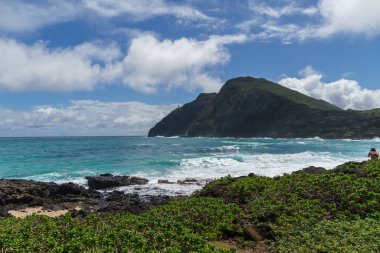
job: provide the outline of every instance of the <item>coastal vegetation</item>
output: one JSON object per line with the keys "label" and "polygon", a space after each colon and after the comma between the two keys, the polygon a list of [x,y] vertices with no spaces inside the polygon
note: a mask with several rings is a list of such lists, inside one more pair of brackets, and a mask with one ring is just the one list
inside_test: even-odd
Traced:
{"label": "coastal vegetation", "polygon": [[[380,252],[380,161],[368,161],[360,163],[356,162],[346,163],[332,170],[311,167],[289,174],[272,178],[255,175],[234,178],[229,176],[213,181],[191,197],[177,199],[140,214],[123,213],[121,212],[102,215],[91,214],[84,217],[77,217],[69,213],[62,217],[50,218],[43,216],[31,216],[23,219],[13,218],[4,218],[0,220],[0,251],[7,252],[238,252],[242,250],[253,249],[249,252],[259,252],[255,246],[263,242],[267,247],[265,252]],[[250,236],[249,230],[257,232],[259,238]],[[221,247],[218,242],[228,242],[229,247]]]}

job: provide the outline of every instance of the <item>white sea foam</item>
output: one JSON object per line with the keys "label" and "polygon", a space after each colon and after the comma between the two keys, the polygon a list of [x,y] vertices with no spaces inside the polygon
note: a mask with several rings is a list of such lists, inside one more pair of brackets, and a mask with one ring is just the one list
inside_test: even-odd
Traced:
{"label": "white sea foam", "polygon": [[176,138],[180,138],[180,136],[155,136],[155,138],[164,138],[171,139]]}
{"label": "white sea foam", "polygon": [[[128,194],[129,193],[136,193],[140,195],[140,196],[149,195],[157,195],[178,196],[187,196],[192,194],[193,192],[202,188],[202,185],[193,184],[191,185],[168,184],[158,184],[156,180],[155,182],[151,181],[153,182],[146,185],[145,185],[118,187],[116,190],[119,190],[124,192]],[[111,191],[114,190],[113,188]]]}
{"label": "white sea foam", "polygon": [[[200,181],[205,180],[209,180],[222,177],[227,175],[236,176],[246,175],[250,173],[267,176],[274,176],[292,172],[310,166],[319,166],[331,169],[338,165],[347,161],[347,157],[341,156],[327,152],[303,152],[292,154],[246,154],[224,155],[182,159],[179,168],[175,168],[165,173],[153,172],[146,173],[142,172],[136,174],[150,179],[151,183],[145,187],[158,189],[158,192],[163,191],[175,192],[177,188],[184,192],[191,193],[192,191],[200,188],[200,186],[181,186],[176,184],[170,185],[160,185],[156,184],[158,179],[166,179],[172,182],[190,177]],[[358,161],[361,159],[349,159]]]}
{"label": "white sea foam", "polygon": [[240,149],[241,148],[237,145],[228,145],[230,146],[225,146],[217,147],[216,149],[220,151],[231,151],[231,150],[235,151],[239,151]]}
{"label": "white sea foam", "polygon": [[183,159],[179,170],[173,171],[171,177],[178,178],[191,175],[195,175],[200,178],[216,178],[228,175],[237,176],[247,175],[249,173],[253,173],[266,176],[274,176],[292,172],[309,166],[319,166],[331,169],[338,165],[347,161],[347,157],[341,156],[326,152],[319,152],[315,153],[311,152],[300,152],[302,153],[288,154],[271,154],[267,153],[263,154],[254,154],[250,155],[246,154],[242,154],[235,156],[203,157],[188,159]]}
{"label": "white sea foam", "polygon": [[[144,176],[150,180],[149,184],[141,186],[136,186],[120,187],[119,189],[127,193],[138,193],[141,195],[189,195],[195,191],[200,189],[205,185],[206,181],[222,177],[227,175],[236,176],[241,176],[253,173],[260,175],[273,177],[274,176],[292,172],[310,166],[319,166],[327,169],[331,169],[343,163],[348,161],[347,157],[327,152],[311,152],[307,151],[305,152],[290,154],[272,154],[268,153],[260,154],[248,154],[220,155],[191,158],[186,158],[181,160],[180,166],[163,174],[157,171],[143,172],[139,172],[134,175],[139,176]],[[171,182],[175,182],[187,178],[192,178],[196,179],[201,183],[192,185],[166,184],[157,184],[158,179],[165,179]],[[357,158],[353,158],[348,160],[360,161],[361,159]]]}
{"label": "white sea foam", "polygon": [[[189,195],[195,191],[200,189],[205,185],[206,181],[222,177],[227,175],[236,176],[246,175],[252,173],[271,177],[288,173],[310,166],[321,166],[330,169],[349,160],[355,160],[359,161],[361,159],[347,159],[347,157],[336,153],[322,152],[313,152],[307,151],[305,152],[290,154],[274,154],[270,153],[258,154],[243,154],[239,153],[229,154],[215,155],[193,158],[186,158],[182,159],[179,166],[165,172],[155,170],[134,172],[131,176],[140,176],[148,178],[151,181],[146,185],[130,186],[116,188],[127,193],[137,193],[141,195],[167,195],[171,196],[182,195]],[[92,171],[81,171],[81,175],[76,175],[72,173],[66,175],[64,172],[55,172],[37,175],[26,178],[38,181],[53,181],[57,183],[73,182],[83,186],[87,186],[87,182],[82,175],[97,175]],[[193,178],[198,180],[199,184],[185,185],[176,184],[177,180],[182,180],[186,178]],[[175,184],[158,184],[158,179],[166,179]],[[224,150],[240,150],[233,146],[225,146]],[[115,172],[112,174],[124,174],[121,172]]]}
{"label": "white sea foam", "polygon": [[340,139],[341,141],[354,142],[380,142],[380,137],[375,137],[371,139]]}
{"label": "white sea foam", "polygon": [[22,179],[38,181],[43,182],[54,182],[59,184],[71,182],[82,186],[87,186],[87,180],[82,176],[85,175],[95,175],[97,174],[93,171],[85,170],[82,171],[78,173],[66,172],[53,172],[41,174],[25,177],[22,178]]}
{"label": "white sea foam", "polygon": [[223,143],[228,144],[235,144],[233,145],[238,147],[241,146],[246,146],[255,147],[268,145],[268,143],[255,141],[246,141],[242,142],[236,141],[222,141]]}

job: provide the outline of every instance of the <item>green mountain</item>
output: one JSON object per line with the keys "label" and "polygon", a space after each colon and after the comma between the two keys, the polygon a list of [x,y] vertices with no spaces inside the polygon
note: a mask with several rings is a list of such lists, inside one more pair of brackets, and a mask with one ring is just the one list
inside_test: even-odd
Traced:
{"label": "green mountain", "polygon": [[380,136],[380,109],[364,111],[344,110],[325,101],[312,98],[290,89],[261,78],[239,77],[226,82],[219,93],[201,94],[193,101],[173,111],[149,131],[149,136],[172,136],[193,137],[197,136],[212,137],[249,137],[304,138],[318,136],[322,138],[371,138]]}

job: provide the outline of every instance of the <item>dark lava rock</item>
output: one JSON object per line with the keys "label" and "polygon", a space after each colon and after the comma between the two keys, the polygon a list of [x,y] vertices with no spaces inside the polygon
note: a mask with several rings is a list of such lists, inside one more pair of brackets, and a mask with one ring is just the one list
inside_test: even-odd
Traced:
{"label": "dark lava rock", "polygon": [[[13,210],[21,210],[27,207],[40,206],[45,210],[50,210],[54,211],[61,210],[70,210],[76,216],[83,217],[90,213],[106,214],[110,212],[126,212],[139,213],[150,209],[151,207],[167,203],[173,197],[165,196],[148,196],[140,197],[138,193],[126,194],[120,191],[114,191],[110,193],[103,193],[77,185],[73,183],[58,184],[54,183],[38,182],[26,180],[0,179],[0,217],[9,217],[8,211]],[[147,179],[134,178],[130,178],[129,182],[133,184],[139,184],[146,183]],[[113,176],[106,175],[105,177],[113,178]]]}
{"label": "dark lava rock", "polygon": [[128,193],[130,194],[126,194],[125,197],[127,202],[134,205],[138,203],[142,203],[146,202],[142,199],[140,197],[137,193]]}
{"label": "dark lava rock", "polygon": [[66,195],[70,194],[75,195],[80,195],[85,193],[86,191],[87,190],[83,187],[78,185],[71,182],[67,183],[65,183],[63,184],[57,185],[57,189],[55,193],[55,194],[62,195]]}
{"label": "dark lava rock", "polygon": [[60,201],[65,198],[74,199],[81,199],[87,196],[97,196],[100,194],[91,190],[88,190],[81,186],[71,183],[59,184],[48,182],[50,183],[42,182],[37,182],[29,180],[20,180],[12,179],[8,180],[4,179],[0,179],[0,192],[3,194],[0,194],[0,203],[7,204],[25,205],[32,206],[38,205],[42,203]]}
{"label": "dark lava rock", "polygon": [[107,177],[108,176],[112,176],[110,177],[114,176],[110,173],[102,173],[104,174],[100,174],[100,176]]}
{"label": "dark lava rock", "polygon": [[125,199],[125,195],[124,192],[120,191],[118,191],[114,190],[116,191],[111,192],[106,199],[106,201],[118,201],[120,202],[124,200]]}
{"label": "dark lava rock", "polygon": [[150,181],[148,180],[140,177],[120,176],[113,176],[112,174],[106,173],[107,174],[102,174],[99,176],[89,176],[85,178],[88,180],[88,185],[90,189],[104,189],[122,186],[135,185],[141,185],[146,184]]}
{"label": "dark lava rock", "polygon": [[144,201],[153,205],[160,205],[168,203],[173,197],[165,195],[149,195],[151,196],[146,196],[144,197]]}
{"label": "dark lava rock", "polygon": [[303,172],[309,174],[322,174],[326,172],[328,170],[324,169],[326,168],[320,167],[308,166],[310,167],[307,167],[303,169],[292,173],[293,174],[295,174]]}
{"label": "dark lava rock", "polygon": [[191,178],[187,178],[183,180],[177,180],[177,184],[185,185],[188,184],[197,184],[198,182],[198,180],[196,179]]}
{"label": "dark lava rock", "polygon": [[169,180],[163,179],[159,179],[158,182],[158,184],[175,184],[175,182],[170,182]]}

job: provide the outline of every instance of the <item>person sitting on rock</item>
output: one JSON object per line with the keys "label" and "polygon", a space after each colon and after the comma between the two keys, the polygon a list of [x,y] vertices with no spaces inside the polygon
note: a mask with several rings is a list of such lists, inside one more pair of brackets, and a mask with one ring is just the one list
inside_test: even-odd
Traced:
{"label": "person sitting on rock", "polygon": [[371,148],[370,152],[368,153],[368,157],[372,158],[371,159],[371,160],[375,160],[379,159],[379,154],[376,150],[375,148]]}

